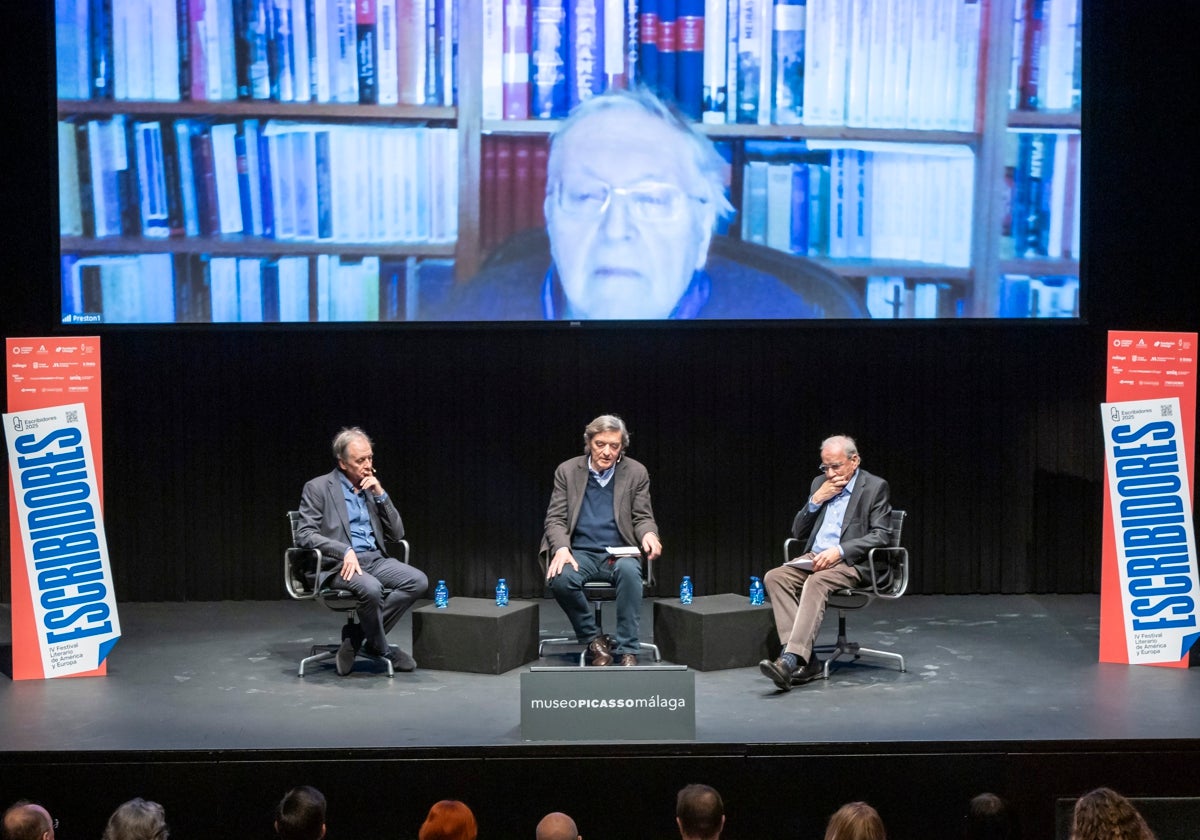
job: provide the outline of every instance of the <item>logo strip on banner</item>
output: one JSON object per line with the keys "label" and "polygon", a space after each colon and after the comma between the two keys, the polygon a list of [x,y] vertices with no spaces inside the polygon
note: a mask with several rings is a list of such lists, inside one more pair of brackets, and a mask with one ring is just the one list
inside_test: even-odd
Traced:
{"label": "logo strip on banner", "polygon": [[4,414],[10,473],[44,674],[47,679],[93,671],[104,661],[121,635],[107,547],[96,472],[89,438],[86,405],[78,403]]}
{"label": "logo strip on banner", "polygon": [[1139,664],[1175,662],[1185,656],[1200,635],[1197,598],[1200,585],[1197,574],[1196,550],[1187,462],[1178,397],[1102,404],[1109,497],[1123,606],[1128,663]]}

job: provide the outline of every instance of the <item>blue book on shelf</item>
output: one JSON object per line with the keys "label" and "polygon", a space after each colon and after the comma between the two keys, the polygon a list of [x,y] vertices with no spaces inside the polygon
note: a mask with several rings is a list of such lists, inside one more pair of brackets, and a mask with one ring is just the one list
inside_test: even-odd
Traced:
{"label": "blue book on shelf", "polygon": [[807,255],[809,247],[809,227],[810,197],[809,193],[810,167],[805,163],[800,163],[793,167],[791,199],[791,226],[790,249],[793,254]]}
{"label": "blue book on shelf", "polygon": [[703,105],[704,80],[705,0],[678,0],[676,23],[676,75],[675,98],[682,112],[693,120],[700,121]]}
{"label": "blue book on shelf", "polygon": [[571,108],[603,91],[605,84],[604,53],[604,0],[570,0],[567,19],[569,45],[567,83],[569,104]]}
{"label": "blue book on shelf", "polygon": [[87,21],[89,0],[55,0],[56,14],[55,37],[56,47],[57,95],[59,99],[87,99],[91,92],[90,38]]}
{"label": "blue book on shelf", "polygon": [[245,100],[266,100],[272,97],[269,55],[274,53],[272,9],[270,0],[234,0],[234,16],[238,98]]}
{"label": "blue book on shelf", "polygon": [[234,136],[234,141],[237,171],[238,195],[243,221],[243,232],[249,235],[252,231],[253,208],[251,198],[251,180],[252,174],[249,167],[246,144],[247,140],[245,130],[237,130]]}
{"label": "blue book on shelf", "polygon": [[149,238],[166,238],[170,233],[167,204],[166,171],[163,148],[161,123],[156,122],[137,122],[133,126],[136,155],[137,179],[139,190],[140,228],[141,236]]}
{"label": "blue book on shelf", "polygon": [[567,79],[568,47],[567,16],[566,0],[534,0],[532,8],[532,37],[530,62],[532,74],[531,117],[538,119],[551,119],[565,117],[569,110],[569,99]]}
{"label": "blue book on shelf", "polygon": [[279,271],[278,263],[274,261],[268,261],[263,264],[261,277],[262,311],[262,322],[278,322],[280,318],[280,304]]}
{"label": "blue book on shelf", "polygon": [[332,239],[334,234],[333,225],[333,211],[331,159],[331,136],[328,130],[314,132],[316,160],[317,237],[322,240]]}
{"label": "blue book on shelf", "polygon": [[678,0],[658,0],[658,52],[657,57],[658,71],[657,90],[660,96],[674,102],[678,76],[676,29],[678,18]]}
{"label": "blue book on shelf", "polygon": [[274,198],[272,188],[272,182],[269,138],[265,132],[259,131],[257,136],[258,148],[258,172],[262,222],[262,237],[270,239],[275,238],[274,208]]}
{"label": "blue book on shelf", "polygon": [[1012,225],[1015,256],[1020,259],[1048,254],[1050,217],[1049,196],[1054,152],[1055,134],[1024,132],[1018,135],[1018,152],[1012,211]]}
{"label": "blue book on shelf", "polygon": [[636,70],[637,81],[646,88],[653,90],[658,89],[658,0],[644,0],[639,4],[638,19],[638,48]]}
{"label": "blue book on shelf", "polygon": [[113,99],[113,59],[112,0],[90,0],[88,32],[90,69],[90,99]]}

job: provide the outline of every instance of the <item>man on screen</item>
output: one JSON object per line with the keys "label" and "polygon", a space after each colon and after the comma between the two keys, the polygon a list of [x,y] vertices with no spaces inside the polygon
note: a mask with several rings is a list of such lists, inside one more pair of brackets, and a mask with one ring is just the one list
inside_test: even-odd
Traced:
{"label": "man on screen", "polygon": [[[588,424],[584,432],[585,454],[565,461],[557,467],[539,556],[554,596],[570,620],[579,641],[588,645],[592,666],[609,666],[617,655],[622,665],[636,666],[643,582],[640,556],[610,556],[607,547],[637,547],[651,561],[663,551],[651,505],[648,471],[642,464],[623,455],[630,441],[625,421],[614,415],[601,415]],[[582,587],[589,580],[611,581],[616,587],[617,624],[615,638],[600,634]]]}
{"label": "man on screen", "polygon": [[[402,520],[394,502],[382,486],[374,469],[372,440],[358,427],[343,428],[333,439],[333,453],[338,465],[332,472],[308,481],[302,491],[298,537],[301,546],[318,550],[323,559],[318,588],[323,584],[352,592],[357,599],[359,624],[345,624],[335,663],[338,675],[349,675],[360,647],[371,655],[388,659],[397,671],[412,671],[417,667],[412,655],[388,643],[386,636],[413,602],[428,591],[427,575],[387,554],[385,540],[401,540],[404,534]],[[392,589],[385,598],[382,589]]]}
{"label": "man on screen", "polygon": [[548,268],[544,244],[530,240],[535,252],[500,261],[464,285],[442,316],[450,320],[533,320],[745,318],[810,318],[818,314],[794,291],[775,277],[725,261],[725,270],[719,278],[705,271],[715,224],[733,211],[724,191],[726,163],[707,138],[647,90],[613,90],[580,103],[551,137],[544,204],[551,262]]}
{"label": "man on screen", "polygon": [[784,691],[817,678],[823,671],[823,663],[812,650],[831,591],[858,585],[871,574],[865,563],[868,550],[889,544],[891,509],[888,482],[860,468],[861,461],[854,439],[840,434],[826,439],[820,447],[821,473],[813,480],[808,501],[795,516],[791,536],[803,542],[804,552],[798,560],[811,561],[803,567],[790,562],[769,570],[763,578],[766,591],[772,605],[776,627],[783,650],[779,658],[760,662],[760,671]]}

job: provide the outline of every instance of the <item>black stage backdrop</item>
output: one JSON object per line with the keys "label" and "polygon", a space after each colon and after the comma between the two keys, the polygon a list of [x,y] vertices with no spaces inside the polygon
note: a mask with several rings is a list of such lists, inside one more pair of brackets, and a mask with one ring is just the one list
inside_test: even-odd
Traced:
{"label": "black stage backdrop", "polygon": [[[666,554],[659,568],[659,592],[666,594],[689,572],[700,594],[744,589],[748,576],[778,562],[780,543],[815,471],[820,439],[838,431],[857,436],[867,468],[891,480],[894,503],[912,512],[905,542],[913,552],[915,593],[1098,592],[1102,471],[1098,403],[1103,399],[1106,328],[1197,329],[1194,258],[1197,197],[1192,137],[1182,127],[1196,122],[1196,8],[1187,4],[1162,15],[1109,0],[1088,4],[1084,123],[1086,323],[803,324],[749,329],[696,325],[560,328],[103,329],[106,527],[119,600],[213,600],[282,598],[281,557],[288,540],[284,511],[296,506],[303,480],[333,467],[327,442],[342,424],[360,424],[375,436],[379,472],[402,509],[417,564],[461,595],[484,595],[503,574],[520,597],[542,592],[534,557],[555,464],[581,450],[581,427],[601,411],[622,414],[633,431],[631,454],[649,465]],[[2,306],[5,335],[46,335],[56,330],[56,252],[50,139],[54,125],[48,49],[52,12],[36,2],[3,5],[5,112]],[[10,599],[7,561],[0,563],[0,601]]]}

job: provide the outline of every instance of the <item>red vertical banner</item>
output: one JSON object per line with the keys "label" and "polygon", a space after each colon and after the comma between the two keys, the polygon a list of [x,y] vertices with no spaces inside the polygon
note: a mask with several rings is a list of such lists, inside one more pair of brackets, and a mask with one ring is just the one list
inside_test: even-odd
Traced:
{"label": "red vertical banner", "polygon": [[[1099,661],[1128,664],[1137,657],[1131,656],[1130,626],[1157,621],[1187,620],[1185,613],[1195,614],[1200,597],[1194,586],[1196,557],[1190,556],[1192,585],[1185,584],[1188,574],[1180,572],[1182,565],[1157,554],[1153,546],[1141,547],[1138,568],[1145,576],[1137,581],[1137,597],[1130,603],[1119,562],[1130,541],[1154,539],[1163,534],[1187,531],[1188,540],[1175,540],[1171,547],[1163,545],[1163,555],[1191,542],[1186,552],[1194,555],[1194,537],[1191,533],[1191,500],[1195,500],[1193,474],[1196,418],[1197,333],[1109,331],[1107,349],[1106,411],[1120,414],[1120,404],[1178,399],[1177,423],[1184,449],[1177,461],[1177,472],[1187,477],[1186,487],[1180,488],[1188,513],[1185,524],[1172,524],[1179,516],[1145,517],[1132,528],[1114,516],[1114,488],[1109,469],[1105,469]],[[1166,456],[1148,452],[1128,467],[1146,470],[1169,468]],[[1187,650],[1176,660],[1152,663],[1172,667],[1187,667]],[[1117,450],[1106,438],[1106,466]],[[1120,547],[1116,538],[1119,529],[1124,536]],[[1151,568],[1156,560],[1160,568]]]}
{"label": "red vertical banner", "polygon": [[[57,337],[53,338],[6,338],[7,409],[10,414],[73,404],[83,404],[86,413],[91,464],[101,506],[103,483],[101,404],[101,358],[99,337]],[[10,463],[10,556],[12,607],[12,654],[14,679],[40,679],[50,675],[51,669],[44,660],[22,533],[22,522],[18,512],[18,497]],[[102,660],[97,667],[73,672],[74,676],[106,674],[106,664]]]}

